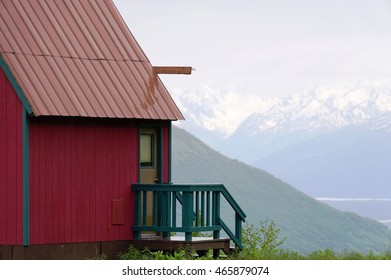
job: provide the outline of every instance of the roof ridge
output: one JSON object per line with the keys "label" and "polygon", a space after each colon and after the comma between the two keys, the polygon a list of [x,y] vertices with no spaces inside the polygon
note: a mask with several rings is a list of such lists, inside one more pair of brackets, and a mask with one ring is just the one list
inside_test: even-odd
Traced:
{"label": "roof ridge", "polygon": [[150,62],[149,60],[135,59],[131,59],[125,58],[121,59],[111,58],[101,58],[97,57],[95,58],[83,57],[73,56],[69,55],[69,56],[60,55],[46,54],[42,54],[26,53],[11,51],[1,51],[0,53],[3,54],[12,54],[29,56],[44,57],[63,58],[78,59],[82,60],[107,61],[121,61],[140,62]]}

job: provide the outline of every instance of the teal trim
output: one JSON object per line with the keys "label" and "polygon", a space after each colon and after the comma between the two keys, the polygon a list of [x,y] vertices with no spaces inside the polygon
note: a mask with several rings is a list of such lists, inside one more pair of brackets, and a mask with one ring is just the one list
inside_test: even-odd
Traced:
{"label": "teal trim", "polygon": [[222,225],[217,225],[213,226],[195,227],[171,227],[151,226],[134,226],[133,229],[135,231],[148,231],[169,232],[197,232],[214,231],[218,231],[222,229]]}
{"label": "teal trim", "polygon": [[157,176],[160,183],[162,180],[162,172],[163,168],[162,155],[163,151],[162,150],[162,129],[161,125],[155,124],[143,124],[138,127],[138,161],[139,159],[138,166],[138,182],[141,183],[140,179],[141,177],[141,169],[142,167],[140,163],[140,144],[141,130],[144,128],[152,128],[156,129],[157,150],[157,163],[154,164],[157,164]]}
{"label": "teal trim", "polygon": [[234,242],[238,247],[241,251],[243,249],[243,245],[241,240],[241,236],[240,234],[238,235],[233,234],[233,233],[229,228],[225,222],[221,219],[219,217],[219,223],[222,227],[224,230],[228,235]]}
{"label": "teal trim", "polygon": [[172,182],[172,122],[169,122],[168,129],[168,182]]}
{"label": "teal trim", "polygon": [[28,114],[30,115],[34,112],[33,111],[24,94],[22,90],[18,84],[12,73],[0,54],[0,66],[4,72],[14,89],[16,93],[23,105]]}
{"label": "teal trim", "polygon": [[[169,237],[171,232],[185,232],[185,241],[191,241],[194,232],[205,231],[212,231],[214,240],[220,238],[220,231],[223,230],[229,235],[231,239],[239,248],[243,248],[241,234],[242,228],[242,224],[245,220],[246,215],[228,191],[223,184],[169,184],[132,184],[132,190],[136,195],[136,205],[141,204],[137,200],[142,201],[142,197],[149,195],[157,196],[159,202],[157,208],[154,202],[154,214],[158,213],[158,218],[153,220],[153,224],[149,225],[144,221],[140,224],[136,222],[132,229],[140,238],[140,231],[155,231],[159,233],[163,233],[163,237]],[[235,212],[235,221],[234,232],[230,229],[221,215],[227,216],[226,213],[221,213],[221,199],[225,198],[224,204],[228,203]],[[142,209],[137,206],[135,215],[137,217],[145,215],[147,209]],[[177,226],[177,213],[182,222],[181,226]],[[141,213],[136,211],[144,211]]]}
{"label": "teal trim", "polygon": [[138,168],[138,183],[141,183],[140,179],[141,177],[141,172],[140,155],[140,138],[141,132],[141,128],[139,125],[138,130],[138,136],[137,141],[138,141],[137,145],[138,155],[138,160],[137,164]]}
{"label": "teal trim", "polygon": [[30,188],[29,175],[30,171],[29,154],[29,129],[28,112],[23,111],[23,122],[22,126],[23,126],[22,130],[23,136],[23,145],[22,149],[23,157],[23,213],[23,245],[27,247],[30,243]]}
{"label": "teal trim", "polygon": [[161,126],[157,126],[156,128],[157,132],[157,147],[158,151],[157,156],[158,167],[157,171],[159,182],[162,182],[163,159],[162,153],[163,155],[163,151],[162,147],[163,147],[162,143],[163,141],[162,130]]}

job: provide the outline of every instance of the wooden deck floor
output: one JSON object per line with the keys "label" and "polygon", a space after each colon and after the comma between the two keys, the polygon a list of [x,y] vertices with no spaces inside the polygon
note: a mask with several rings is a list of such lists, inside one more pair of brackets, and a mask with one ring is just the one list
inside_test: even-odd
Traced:
{"label": "wooden deck floor", "polygon": [[191,248],[198,252],[204,252],[211,249],[213,250],[215,258],[218,257],[219,251],[223,250],[225,254],[230,254],[230,238],[224,238],[214,239],[211,237],[193,237],[191,241],[186,241],[184,237],[178,236],[172,236],[168,238],[162,238],[154,234],[143,234],[140,240],[133,240],[134,246],[139,249],[147,248],[153,251],[158,250],[167,251],[172,252],[182,248]]}

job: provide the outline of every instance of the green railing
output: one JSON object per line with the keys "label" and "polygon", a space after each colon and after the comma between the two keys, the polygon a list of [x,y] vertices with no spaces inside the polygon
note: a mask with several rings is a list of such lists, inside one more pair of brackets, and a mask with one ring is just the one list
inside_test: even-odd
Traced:
{"label": "green railing", "polygon": [[[135,199],[135,219],[133,229],[135,239],[141,239],[141,232],[156,232],[167,238],[173,233],[183,232],[187,241],[192,240],[193,233],[198,232],[213,232],[213,238],[220,238],[220,231],[223,229],[239,249],[243,248],[241,240],[242,222],[244,222],[246,215],[227,190],[223,184],[170,184],[136,184],[132,185],[132,189]],[[234,231],[231,230],[221,215],[221,197],[225,198],[226,201],[234,211]]]}

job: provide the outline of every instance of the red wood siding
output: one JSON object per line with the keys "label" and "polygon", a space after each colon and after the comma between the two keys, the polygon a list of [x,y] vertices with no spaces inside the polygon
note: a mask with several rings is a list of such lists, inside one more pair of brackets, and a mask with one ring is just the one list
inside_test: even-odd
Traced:
{"label": "red wood siding", "polygon": [[2,69],[0,67],[0,245],[22,244],[22,122],[23,106],[13,88],[9,82]]}
{"label": "red wood siding", "polygon": [[[132,238],[131,227],[133,223],[133,201],[130,186],[138,180],[138,128],[133,121],[121,120],[66,118],[31,118],[30,123],[30,199],[31,213],[30,220],[31,244],[42,244],[118,240],[128,240]],[[123,200],[124,224],[113,221],[113,208],[112,201]],[[119,217],[121,213],[114,213],[114,217]]]}

